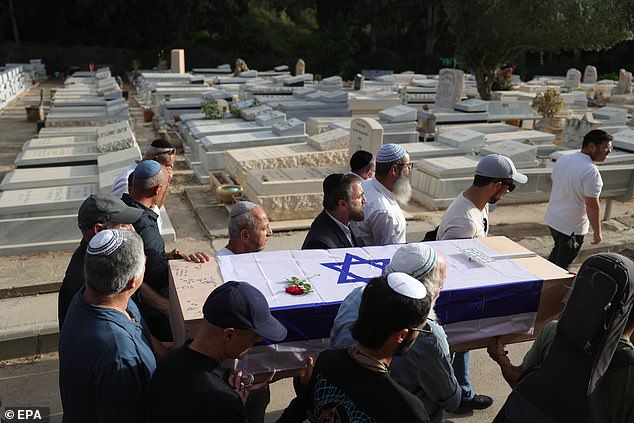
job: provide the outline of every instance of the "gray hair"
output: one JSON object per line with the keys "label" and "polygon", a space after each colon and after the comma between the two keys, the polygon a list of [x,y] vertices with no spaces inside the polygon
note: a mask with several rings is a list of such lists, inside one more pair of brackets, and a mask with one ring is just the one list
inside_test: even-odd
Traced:
{"label": "gray hair", "polygon": [[160,171],[155,175],[147,179],[139,179],[133,176],[133,186],[138,189],[142,190],[144,193],[148,193],[155,187],[159,185],[165,185],[168,179],[166,174],[162,167],[161,167]]}
{"label": "gray hair", "polygon": [[145,257],[143,247],[143,242],[140,236],[134,232],[124,230],[112,229],[119,232],[123,238],[123,243],[113,252],[108,255],[94,255],[86,254],[84,261],[84,269],[86,284],[91,289],[99,294],[106,296],[111,296],[122,291],[130,280],[135,276],[141,274],[144,268],[145,262]]}
{"label": "gray hair", "polygon": [[246,229],[248,230],[256,227],[256,220],[250,211],[259,205],[249,201],[238,201],[231,211],[228,226],[229,239],[235,239],[239,238],[241,230]]}

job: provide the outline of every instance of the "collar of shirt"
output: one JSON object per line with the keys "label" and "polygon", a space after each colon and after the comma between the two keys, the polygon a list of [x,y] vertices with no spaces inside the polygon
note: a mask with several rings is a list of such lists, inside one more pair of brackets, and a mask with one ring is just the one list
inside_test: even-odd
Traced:
{"label": "collar of shirt", "polygon": [[133,198],[129,196],[129,194],[124,193],[122,196],[122,200],[127,204],[133,207],[139,208],[143,210],[148,213],[150,217],[151,217],[155,220],[157,220],[159,216],[153,209],[147,207],[139,202]]}

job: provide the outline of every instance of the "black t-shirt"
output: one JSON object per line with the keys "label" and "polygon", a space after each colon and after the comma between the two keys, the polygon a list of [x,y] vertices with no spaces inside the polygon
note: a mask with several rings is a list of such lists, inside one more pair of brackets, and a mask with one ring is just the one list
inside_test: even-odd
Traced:
{"label": "black t-shirt", "polygon": [[84,268],[84,259],[88,244],[82,237],[80,245],[73,254],[66,271],[58,296],[58,318],[60,334],[62,329],[63,323],[72,300],[77,292],[85,285]]}
{"label": "black t-shirt", "polygon": [[428,423],[429,419],[423,404],[419,399],[395,382],[388,373],[381,373],[370,370],[360,365],[351,357],[346,349],[324,351],[319,356],[309,383],[308,399],[306,403],[308,408],[315,416],[318,422],[334,421],[343,422],[414,422]]}
{"label": "black t-shirt", "polygon": [[214,371],[220,365],[214,359],[192,350],[186,346],[182,346],[168,353],[160,362],[151,379],[149,395],[150,411],[150,422],[154,423],[193,422],[225,422],[230,423],[237,422],[244,423],[246,419],[242,401],[226,380],[222,379],[218,370]]}

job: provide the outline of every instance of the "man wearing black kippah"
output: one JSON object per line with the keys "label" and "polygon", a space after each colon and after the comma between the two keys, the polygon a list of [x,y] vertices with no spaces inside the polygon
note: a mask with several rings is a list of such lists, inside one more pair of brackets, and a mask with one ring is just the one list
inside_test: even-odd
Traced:
{"label": "man wearing black kippah", "polygon": [[331,174],[323,182],[324,197],[323,202],[324,209],[313,222],[301,249],[324,249],[341,248],[361,246],[348,225],[352,221],[362,221],[364,217],[363,209],[365,205],[365,198],[362,185],[362,179],[354,174]]}
{"label": "man wearing black kippah", "polygon": [[375,169],[375,165],[372,153],[368,152],[364,150],[357,150],[351,157],[350,162],[351,172],[358,175],[364,180],[372,178],[374,175]]}

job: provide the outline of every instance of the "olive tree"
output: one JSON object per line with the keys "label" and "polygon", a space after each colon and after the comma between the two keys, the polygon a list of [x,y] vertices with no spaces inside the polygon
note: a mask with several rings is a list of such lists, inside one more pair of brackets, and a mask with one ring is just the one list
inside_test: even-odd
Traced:
{"label": "olive tree", "polygon": [[564,49],[598,50],[608,48],[619,42],[634,38],[634,0],[541,0],[537,1],[483,0],[445,0],[444,5],[449,21],[449,27],[456,39],[456,54],[476,77],[478,91],[481,97],[487,100],[491,98],[491,88],[496,72],[502,65],[511,61],[524,52],[539,51],[558,51]]}

